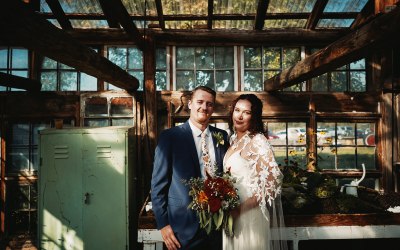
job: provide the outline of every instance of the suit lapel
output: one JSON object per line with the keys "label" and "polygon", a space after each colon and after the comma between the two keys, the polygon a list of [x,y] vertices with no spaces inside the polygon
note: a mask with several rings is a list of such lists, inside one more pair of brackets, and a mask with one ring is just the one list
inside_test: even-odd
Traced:
{"label": "suit lapel", "polygon": [[194,170],[197,176],[201,176],[200,169],[200,165],[196,148],[195,143],[193,139],[193,135],[188,121],[182,125],[185,141],[188,143],[185,143],[184,147],[188,146],[189,148],[190,153],[192,157],[193,162]]}

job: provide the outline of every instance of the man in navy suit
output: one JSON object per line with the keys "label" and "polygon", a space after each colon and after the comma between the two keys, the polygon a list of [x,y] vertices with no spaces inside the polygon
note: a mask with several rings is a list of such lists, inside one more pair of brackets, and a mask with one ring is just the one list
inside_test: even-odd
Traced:
{"label": "man in navy suit", "polygon": [[[169,250],[182,249],[221,249],[222,243],[221,232],[213,232],[208,236],[204,230],[199,228],[199,219],[194,211],[188,208],[188,206],[192,200],[189,194],[189,188],[181,180],[188,180],[192,177],[201,177],[203,164],[201,154],[201,134],[206,132],[206,137],[208,141],[208,147],[212,165],[215,163],[218,168],[217,172],[222,172],[223,158],[228,147],[227,136],[227,132],[209,125],[209,121],[214,109],[216,94],[214,90],[204,86],[200,86],[193,90],[191,98],[188,103],[190,111],[190,119],[183,124],[166,130],[161,133],[155,154],[152,179],[151,184],[151,192],[152,206],[156,219],[158,229],[160,230],[165,244]],[[214,133],[219,133],[223,135],[223,142],[217,139]]]}

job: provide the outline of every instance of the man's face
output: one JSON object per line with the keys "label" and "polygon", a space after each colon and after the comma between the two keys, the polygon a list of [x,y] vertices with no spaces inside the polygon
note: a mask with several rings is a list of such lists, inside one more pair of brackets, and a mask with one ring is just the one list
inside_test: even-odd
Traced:
{"label": "man's face", "polygon": [[188,104],[190,111],[190,118],[192,122],[204,125],[208,124],[210,118],[214,110],[214,100],[215,102],[213,95],[205,91],[201,90],[197,90],[193,95],[191,100],[190,100]]}

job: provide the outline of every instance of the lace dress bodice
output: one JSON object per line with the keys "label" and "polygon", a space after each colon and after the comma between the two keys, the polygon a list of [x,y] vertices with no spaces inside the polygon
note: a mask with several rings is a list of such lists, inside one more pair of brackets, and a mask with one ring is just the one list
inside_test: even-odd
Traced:
{"label": "lace dress bodice", "polygon": [[241,203],[253,196],[257,198],[259,206],[249,210],[241,212],[239,217],[234,220],[234,237],[229,237],[224,234],[223,241],[223,250],[239,250],[243,249],[252,250],[287,250],[287,248],[276,244],[271,239],[281,237],[271,233],[271,227],[281,226],[283,222],[283,218],[276,218],[277,211],[282,215],[280,200],[281,187],[283,176],[275,160],[272,148],[263,134],[251,135],[247,132],[239,141],[235,135],[231,137],[231,145],[226,154],[224,160],[224,171],[230,169],[232,176],[236,178],[235,188],[237,188]]}

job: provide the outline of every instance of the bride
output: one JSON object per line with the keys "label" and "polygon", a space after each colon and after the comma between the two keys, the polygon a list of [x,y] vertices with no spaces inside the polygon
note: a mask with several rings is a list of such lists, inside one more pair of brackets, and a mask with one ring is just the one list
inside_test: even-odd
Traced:
{"label": "bride", "polygon": [[281,187],[283,176],[275,160],[272,148],[263,133],[262,110],[262,102],[255,94],[241,94],[233,103],[229,124],[230,128],[234,133],[230,139],[231,145],[226,154],[224,160],[224,171],[230,169],[232,176],[237,178],[235,185],[238,191],[240,197],[241,205],[231,213],[234,219],[234,236],[227,236],[224,232],[223,241],[223,250],[248,250],[252,249],[257,250],[286,250],[287,246],[286,241],[282,240],[283,236],[283,217],[282,208],[280,200],[281,191]]}

